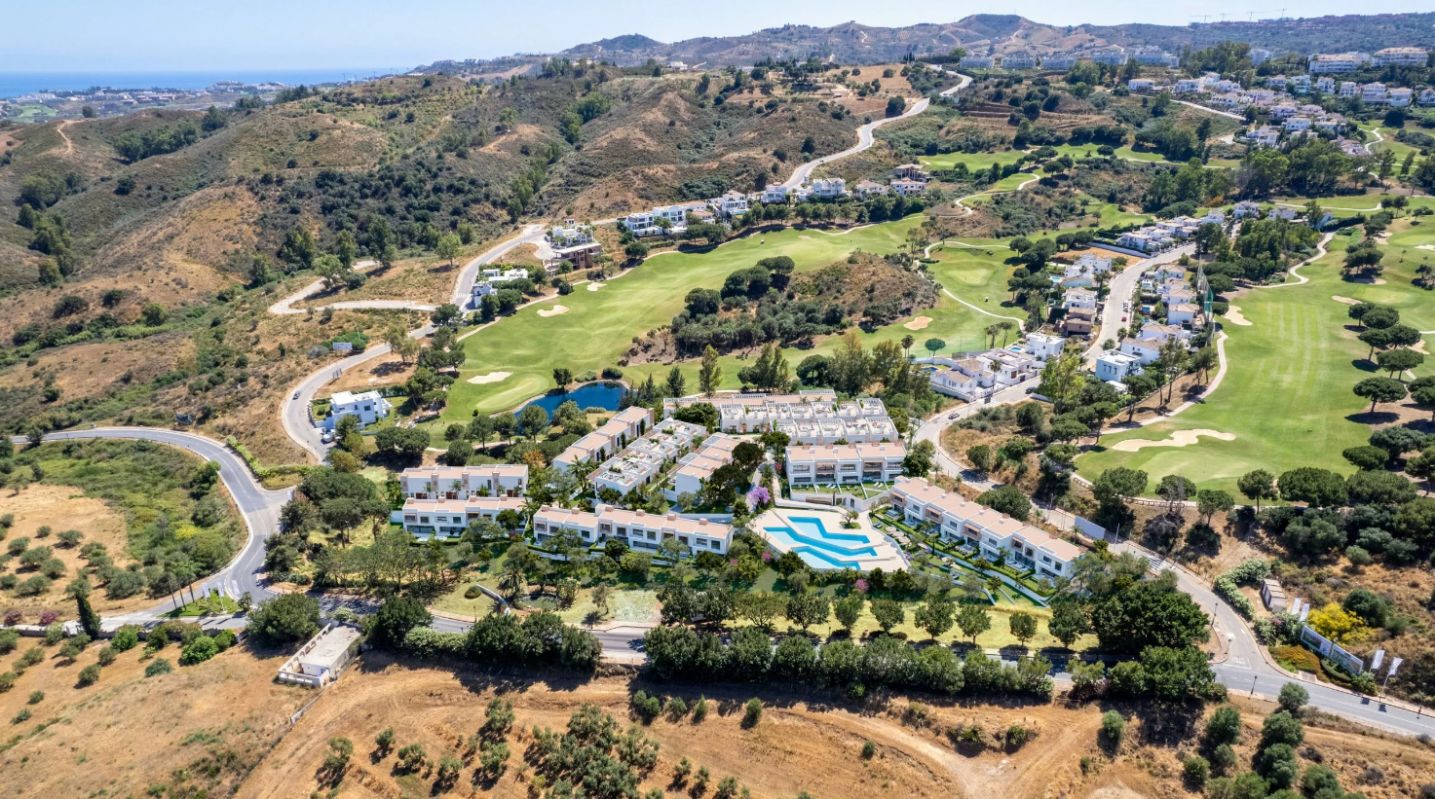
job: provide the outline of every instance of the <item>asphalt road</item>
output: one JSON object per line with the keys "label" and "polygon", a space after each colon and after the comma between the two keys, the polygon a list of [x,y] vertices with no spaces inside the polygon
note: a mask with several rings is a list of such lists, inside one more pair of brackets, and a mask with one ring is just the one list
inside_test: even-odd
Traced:
{"label": "asphalt road", "polygon": [[[875,142],[874,132],[878,128],[900,120],[908,119],[926,111],[930,104],[928,97],[909,101],[909,105],[900,116],[876,119],[857,128],[858,143],[852,147],[845,150],[815,159],[799,165],[781,186],[791,189],[796,188],[808,182],[814,170],[819,166],[841,160],[871,148]],[[958,78],[958,83],[954,86],[942,91],[940,96],[950,96],[960,91],[970,84],[973,79],[969,76],[953,72]]]}

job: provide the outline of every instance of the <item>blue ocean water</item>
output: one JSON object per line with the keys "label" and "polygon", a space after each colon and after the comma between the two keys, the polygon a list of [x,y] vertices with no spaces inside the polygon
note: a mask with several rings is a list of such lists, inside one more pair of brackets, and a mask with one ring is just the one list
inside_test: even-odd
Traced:
{"label": "blue ocean water", "polygon": [[328,83],[362,79],[405,72],[405,68],[353,68],[214,71],[148,72],[125,71],[115,72],[0,72],[0,99],[42,91],[76,91],[96,87],[123,89],[147,89],[154,88],[192,90],[202,89],[220,81],[238,81],[248,83],[278,82],[288,85]]}

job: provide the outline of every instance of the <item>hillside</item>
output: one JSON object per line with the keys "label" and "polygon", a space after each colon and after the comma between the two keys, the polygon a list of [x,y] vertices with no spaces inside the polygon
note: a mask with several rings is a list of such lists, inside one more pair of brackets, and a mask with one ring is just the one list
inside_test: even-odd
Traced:
{"label": "hillside", "polygon": [[[666,44],[636,33],[573,47],[553,55],[571,58],[595,58],[623,65],[676,61],[708,67],[749,65],[768,59],[780,61],[814,58],[839,63],[878,63],[915,55],[943,54],[959,46],[972,53],[999,53],[1017,49],[1045,52],[1114,44],[1125,46],[1158,45],[1174,52],[1189,47],[1206,47],[1221,41],[1240,41],[1282,52],[1361,49],[1372,50],[1396,44],[1435,46],[1435,13],[1413,13],[1276,19],[1242,22],[1206,22],[1180,26],[1142,24],[1057,26],[1037,22],[1014,15],[975,14],[950,23],[925,23],[902,27],[879,27],[850,22],[828,27],[793,24],[736,36],[694,38]],[[418,68],[417,72],[449,74],[489,74],[517,66],[536,71],[545,58],[541,54],[515,58],[438,62]]]}

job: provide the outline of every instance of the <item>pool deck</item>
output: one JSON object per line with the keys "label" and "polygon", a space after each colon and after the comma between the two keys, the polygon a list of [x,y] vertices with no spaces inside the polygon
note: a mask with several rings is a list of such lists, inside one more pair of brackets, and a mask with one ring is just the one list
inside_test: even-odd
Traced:
{"label": "pool deck", "polygon": [[[796,551],[810,567],[821,570],[853,567],[865,572],[880,568],[885,571],[904,570],[910,566],[904,552],[881,532],[874,528],[867,513],[859,513],[857,529],[845,529],[843,525],[845,514],[837,511],[793,508],[771,508],[752,521],[750,527],[779,552]],[[797,540],[795,536],[807,536],[793,524],[792,518],[801,519],[816,518],[833,538],[826,543],[806,543]],[[769,527],[786,529],[786,534],[770,532]]]}

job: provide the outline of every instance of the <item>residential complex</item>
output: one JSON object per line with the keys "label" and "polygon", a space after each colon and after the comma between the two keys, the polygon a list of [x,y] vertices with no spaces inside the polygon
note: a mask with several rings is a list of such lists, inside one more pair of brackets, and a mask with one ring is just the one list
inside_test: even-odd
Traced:
{"label": "residential complex", "polygon": [[443,499],[464,499],[474,497],[520,496],[526,493],[528,482],[528,466],[521,464],[486,464],[460,467],[426,467],[405,469],[398,477],[405,498],[424,500]]}
{"label": "residential complex", "polygon": [[670,463],[686,453],[707,432],[702,426],[666,417],[653,426],[651,430],[631,443],[606,461],[588,477],[597,491],[612,490],[622,497],[659,477]]}
{"label": "residential complex", "polygon": [[1073,564],[1082,553],[1080,547],[957,494],[940,489],[923,478],[903,478],[898,478],[889,495],[893,508],[909,524],[930,526],[944,538],[974,547],[984,559],[994,562],[1008,562],[1031,568],[1038,576],[1049,579],[1071,577]]}
{"label": "residential complex", "polygon": [[604,460],[610,457],[629,443],[643,434],[653,424],[652,412],[645,408],[635,406],[620,411],[600,427],[573,443],[553,460],[554,467],[562,471],[566,471],[581,463]]}
{"label": "residential complex", "polygon": [[720,429],[732,433],[758,433],[772,431],[785,433],[793,444],[866,443],[896,440],[900,438],[881,400],[869,397],[840,403],[830,388],[789,394],[751,394],[725,393],[712,397],[693,397],[665,400],[664,415],[670,415],[678,408],[698,403],[712,403],[719,413]]}
{"label": "residential complex", "polygon": [[847,485],[866,483],[889,483],[901,476],[907,447],[900,442],[790,446],[786,450],[787,483],[792,487]]}
{"label": "residential complex", "polygon": [[642,551],[655,552],[664,539],[676,539],[694,553],[709,552],[725,554],[731,542],[732,528],[728,525],[701,519],[684,518],[675,513],[649,514],[643,511],[633,511],[599,504],[592,513],[543,505],[532,518],[535,538],[542,543],[565,531],[575,534],[587,545],[609,540],[620,540],[631,548]]}

